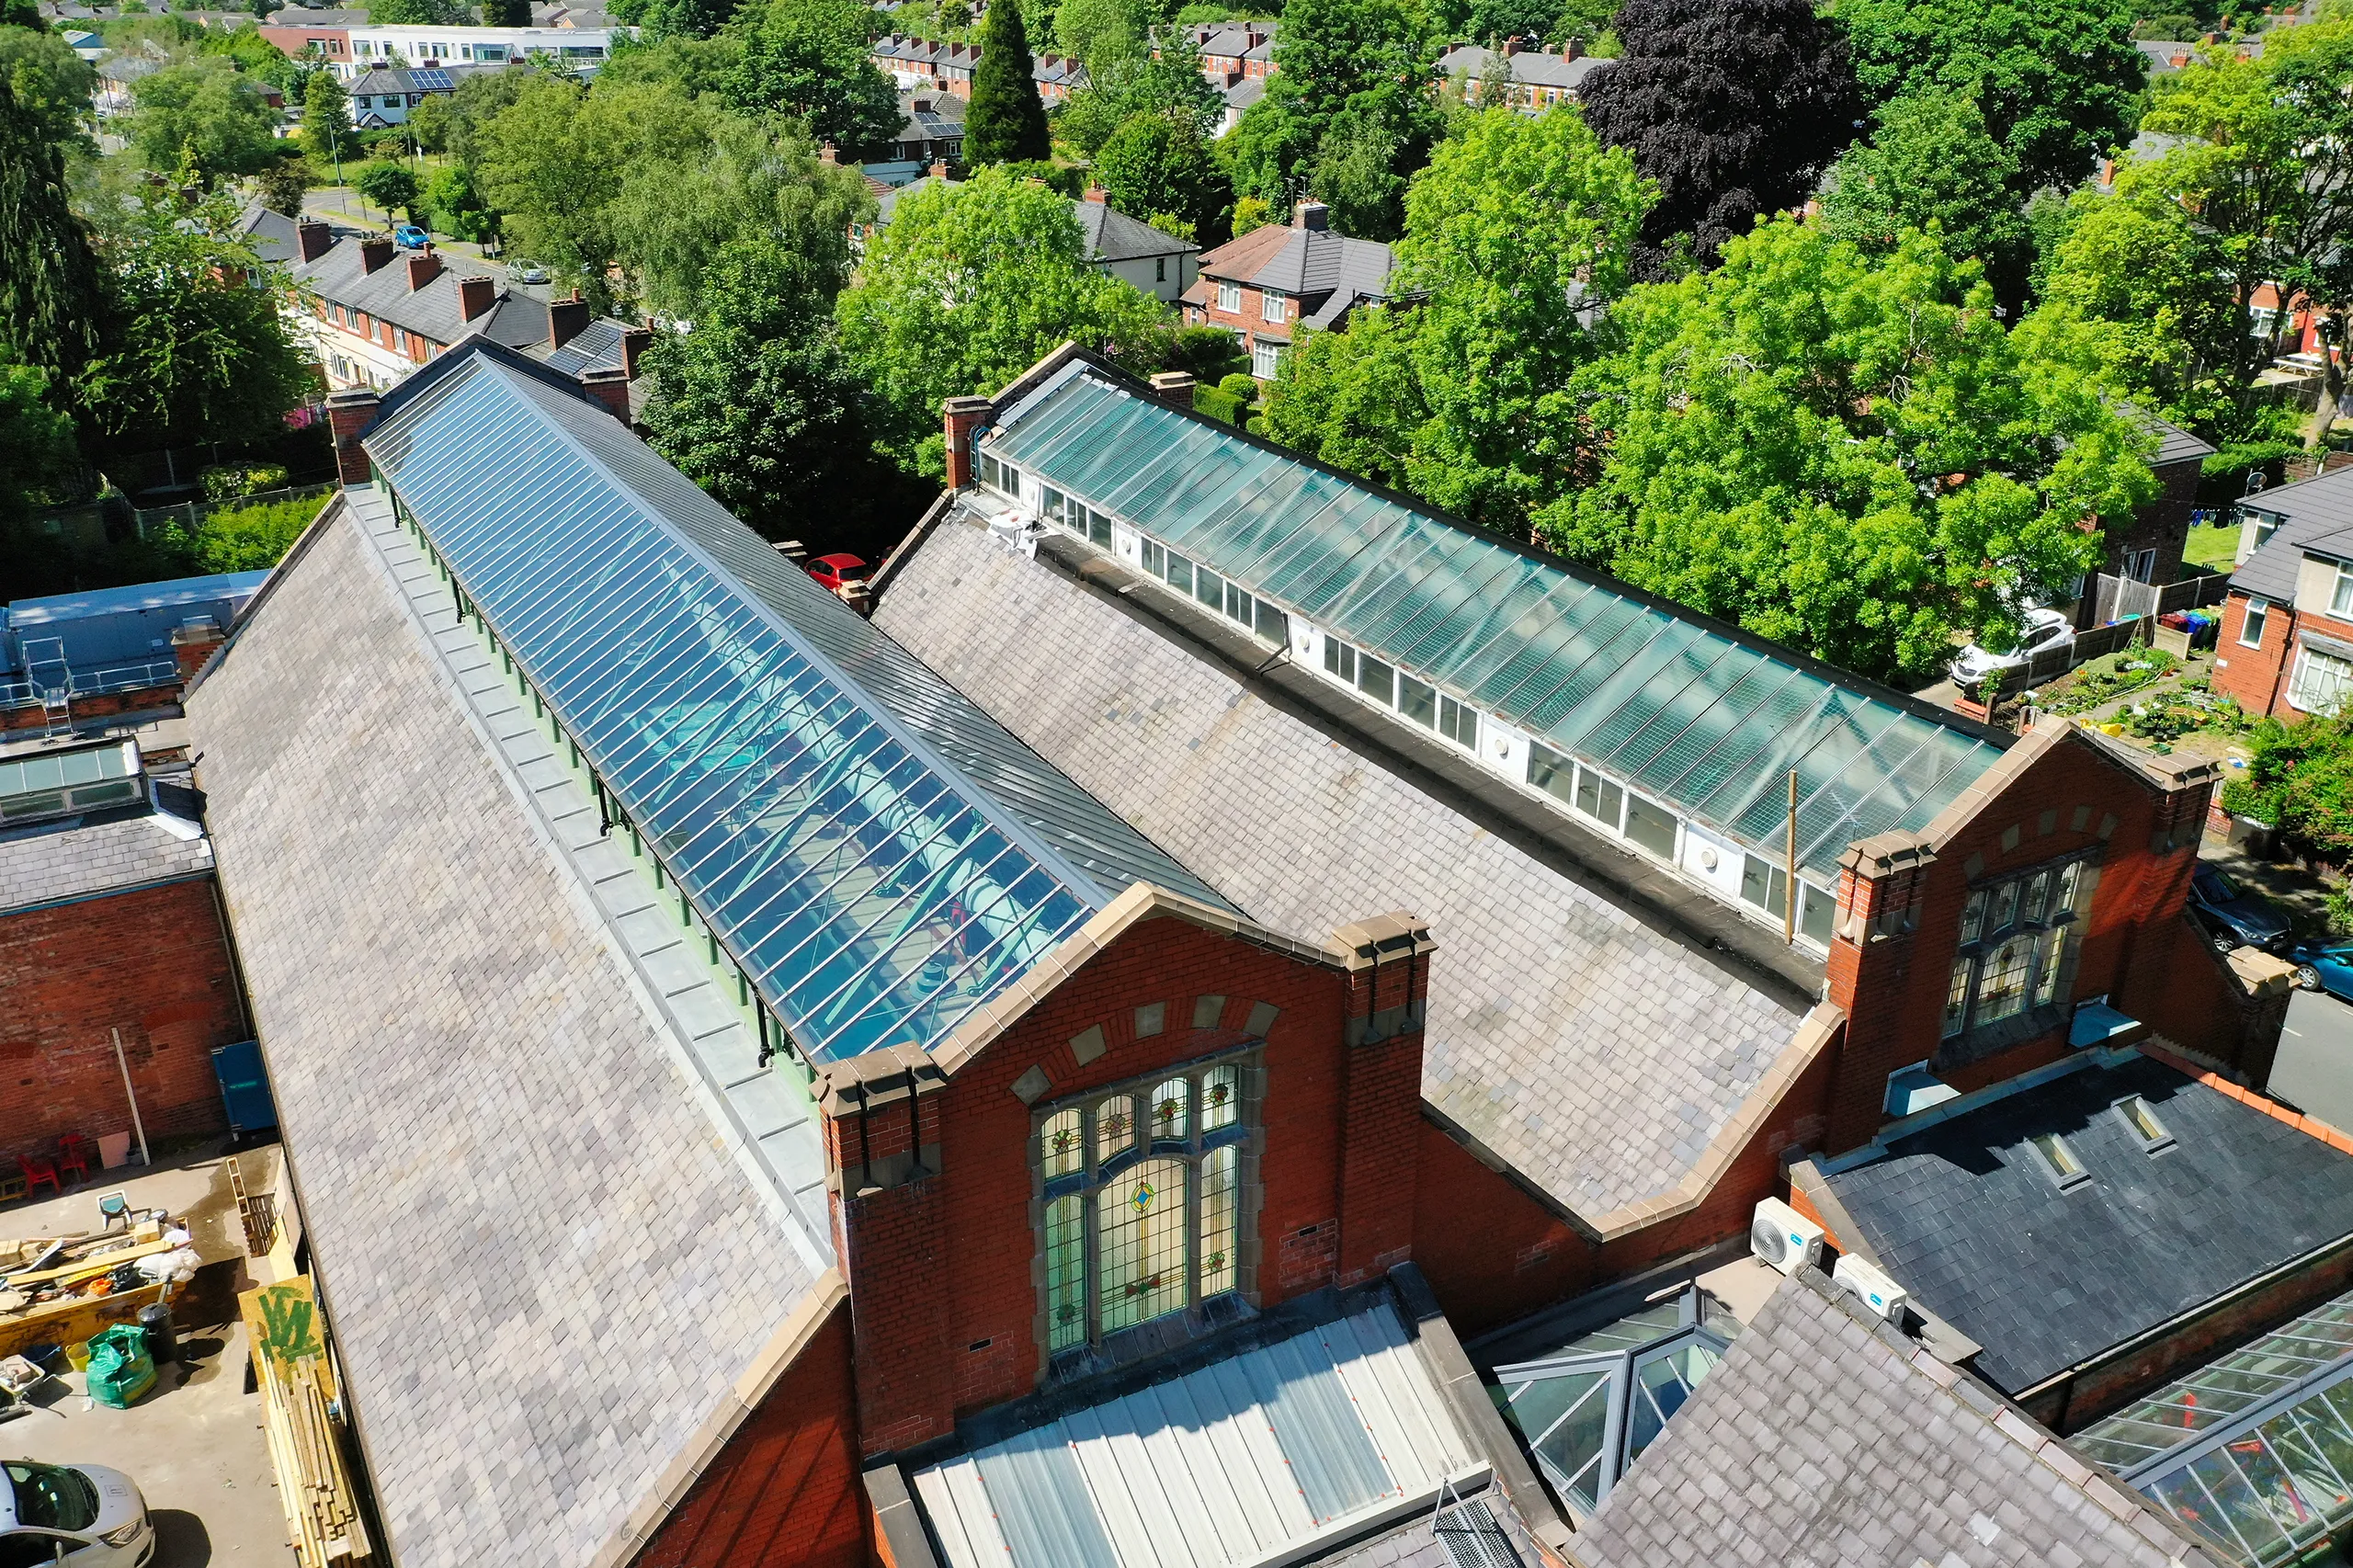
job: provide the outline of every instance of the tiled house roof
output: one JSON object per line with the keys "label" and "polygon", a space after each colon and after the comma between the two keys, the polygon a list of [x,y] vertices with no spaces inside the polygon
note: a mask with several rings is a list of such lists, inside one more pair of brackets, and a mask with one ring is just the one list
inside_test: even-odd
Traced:
{"label": "tiled house roof", "polygon": [[2232,575],[2231,591],[2282,601],[2294,599],[2299,565],[2306,551],[2342,559],[2353,559],[2353,470],[2343,469],[2245,498],[2243,507],[2281,518],[2276,532]]}
{"label": "tiled house roof", "polygon": [[1575,1544],[1585,1568],[1645,1568],[1703,1563],[1721,1568],[1809,1563],[1860,1568],[2222,1568],[2213,1557],[2137,1495],[1973,1381],[1889,1326],[1868,1318],[1851,1295],[1811,1269],[1785,1282],[1608,1498]]}
{"label": "tiled house roof", "polygon": [[[212,847],[193,821],[197,808],[188,800],[185,817],[139,805],[0,832],[0,913],[173,881],[210,871],[213,862]],[[172,792],[186,801],[185,790]]]}

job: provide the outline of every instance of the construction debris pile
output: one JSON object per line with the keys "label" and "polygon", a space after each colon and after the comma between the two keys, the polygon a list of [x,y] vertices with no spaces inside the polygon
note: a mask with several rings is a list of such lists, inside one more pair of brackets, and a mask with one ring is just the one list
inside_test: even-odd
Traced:
{"label": "construction debris pile", "polygon": [[190,1233],[158,1210],[131,1224],[129,1231],[30,1239],[1,1245],[14,1250],[0,1254],[0,1318],[22,1314],[69,1301],[99,1298],[175,1279],[191,1278],[199,1261],[189,1247]]}

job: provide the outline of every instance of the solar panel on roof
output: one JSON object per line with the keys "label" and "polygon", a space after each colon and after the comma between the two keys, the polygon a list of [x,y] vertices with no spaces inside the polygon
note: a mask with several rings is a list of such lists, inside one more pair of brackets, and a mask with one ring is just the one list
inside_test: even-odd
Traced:
{"label": "solar panel on roof", "polygon": [[517,369],[480,345],[391,407],[365,446],[490,628],[803,1051],[821,1061],[907,1041],[931,1048],[1139,877],[1222,905],[1218,896],[792,566],[594,404]]}
{"label": "solar panel on roof", "polygon": [[425,91],[454,91],[454,80],[447,70],[426,68],[413,70],[410,74],[414,89]]}
{"label": "solar panel on roof", "polygon": [[1013,408],[986,441],[989,451],[1303,619],[1758,850],[1783,852],[1788,835],[1786,778],[1798,772],[1800,866],[1830,878],[1847,844],[1884,831],[1923,828],[2001,754],[2003,740],[1801,662],[1795,656],[1638,597],[1629,587],[1531,553],[1218,430],[1080,366]]}

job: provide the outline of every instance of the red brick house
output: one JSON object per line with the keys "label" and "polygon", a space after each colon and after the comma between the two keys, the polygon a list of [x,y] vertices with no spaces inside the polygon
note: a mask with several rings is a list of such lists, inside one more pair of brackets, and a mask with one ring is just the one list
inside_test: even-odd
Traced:
{"label": "red brick house", "polygon": [[1187,324],[1217,325],[1232,332],[1251,360],[1251,373],[1263,381],[1275,377],[1281,355],[1303,329],[1338,328],[1356,305],[1385,301],[1393,262],[1387,244],[1345,237],[1328,230],[1328,210],[1321,202],[1301,201],[1288,227],[1270,224],[1256,229],[1199,257],[1199,280],[1180,297]]}
{"label": "red brick house", "polygon": [[2239,507],[2243,521],[2240,563],[2231,579],[2216,654],[2214,687],[2250,711],[2290,719],[2337,709],[2353,691],[2353,471],[2339,471],[2251,497]]}

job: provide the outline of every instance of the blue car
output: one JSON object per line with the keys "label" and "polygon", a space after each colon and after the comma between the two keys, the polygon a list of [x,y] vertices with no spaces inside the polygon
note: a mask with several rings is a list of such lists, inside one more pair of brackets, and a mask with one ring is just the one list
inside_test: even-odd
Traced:
{"label": "blue car", "polygon": [[2307,943],[2297,946],[2286,954],[2287,960],[2296,965],[2296,983],[2304,990],[2326,991],[2343,1000],[2353,1001],[2353,943]]}
{"label": "blue car", "polygon": [[425,229],[414,224],[402,224],[395,228],[393,234],[396,244],[404,248],[417,249],[426,246],[430,242],[430,236]]}

